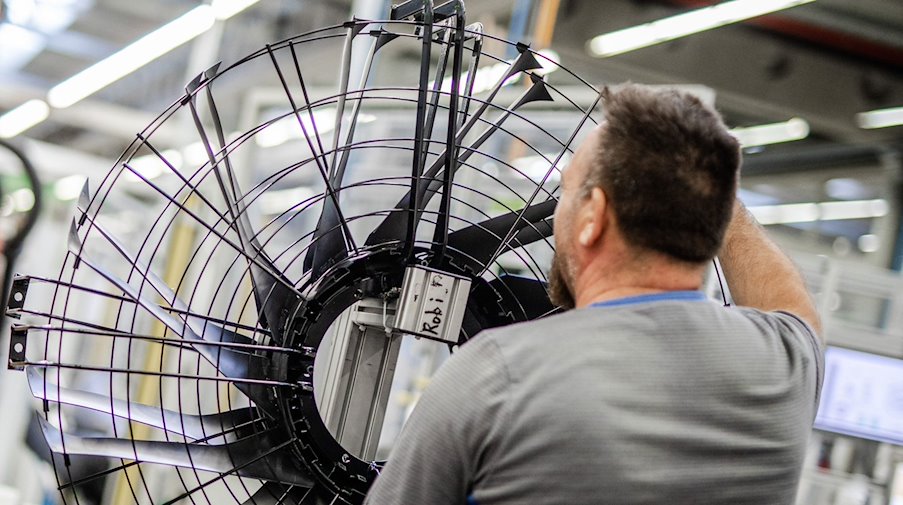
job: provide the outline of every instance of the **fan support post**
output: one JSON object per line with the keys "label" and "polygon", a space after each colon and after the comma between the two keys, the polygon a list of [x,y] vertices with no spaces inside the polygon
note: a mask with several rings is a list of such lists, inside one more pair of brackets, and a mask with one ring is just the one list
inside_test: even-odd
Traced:
{"label": "fan support post", "polygon": [[324,424],[345,450],[366,461],[375,460],[401,346],[401,340],[404,335],[423,337],[450,345],[458,343],[471,283],[470,279],[423,266],[408,266],[400,292],[395,290],[396,297],[387,293],[358,300],[340,315],[331,326],[332,335],[322,342],[329,347],[320,351],[327,361],[325,370],[314,374],[314,390],[318,392],[317,405]]}
{"label": "fan support post", "polygon": [[315,385],[315,390],[323,392],[318,405],[323,420],[329,430],[344,448],[364,460],[375,459],[384,418],[401,344],[401,337],[392,330],[395,314],[395,303],[378,298],[365,298],[355,303],[339,317],[333,325],[332,344],[328,354],[328,367],[325,372],[322,385]]}

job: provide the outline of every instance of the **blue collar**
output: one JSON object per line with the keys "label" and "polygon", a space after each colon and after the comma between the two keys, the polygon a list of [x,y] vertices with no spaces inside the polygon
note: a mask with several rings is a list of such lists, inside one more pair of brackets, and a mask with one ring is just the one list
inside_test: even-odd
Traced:
{"label": "blue collar", "polygon": [[591,304],[590,307],[608,307],[639,304],[643,303],[661,301],[704,301],[708,299],[705,294],[699,291],[667,291],[667,292],[625,297]]}

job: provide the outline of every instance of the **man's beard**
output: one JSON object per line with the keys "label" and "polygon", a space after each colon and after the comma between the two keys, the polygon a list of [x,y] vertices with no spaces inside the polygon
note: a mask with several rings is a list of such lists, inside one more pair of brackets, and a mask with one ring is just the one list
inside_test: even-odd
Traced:
{"label": "man's beard", "polygon": [[568,275],[569,265],[563,255],[556,251],[553,257],[551,268],[549,272],[549,293],[550,299],[553,304],[566,310],[575,308],[575,301],[566,279],[566,275]]}

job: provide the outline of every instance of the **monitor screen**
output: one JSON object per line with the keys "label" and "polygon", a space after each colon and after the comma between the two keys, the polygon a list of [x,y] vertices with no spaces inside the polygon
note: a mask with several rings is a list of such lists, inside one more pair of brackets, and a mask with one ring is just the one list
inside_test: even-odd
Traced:
{"label": "monitor screen", "polygon": [[903,445],[903,360],[829,346],[826,352],[826,370],[819,408],[815,423],[817,429],[839,433],[862,438]]}

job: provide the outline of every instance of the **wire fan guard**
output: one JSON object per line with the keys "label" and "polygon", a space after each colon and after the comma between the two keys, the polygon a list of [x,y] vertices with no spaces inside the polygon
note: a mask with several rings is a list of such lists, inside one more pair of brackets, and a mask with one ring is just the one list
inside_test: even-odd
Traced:
{"label": "wire fan guard", "polygon": [[[15,279],[8,313],[21,319],[12,329],[10,367],[24,369],[34,396],[43,401],[40,422],[67,504],[116,499],[140,503],[359,504],[383,462],[348,452],[326,427],[315,402],[314,360],[334,321],[361,299],[397,303],[406,268],[414,265],[469,281],[463,319],[454,347],[486,328],[541,317],[553,310],[546,293],[544,273],[552,256],[552,220],[561,166],[572,153],[572,145],[595,125],[600,91],[530,48],[483,34],[480,24],[467,25],[460,1],[433,8],[429,2],[410,2],[394,8],[389,21],[354,20],[272,44],[229,66],[215,65],[190,82],[182,96],[139,135],[93,193],[85,186],[69,236],[69,253],[56,279],[27,275]],[[239,74],[255,76],[264,92],[251,93],[240,108],[234,105]],[[380,72],[379,60],[391,57],[410,72]],[[170,150],[173,136],[193,143],[180,151]]]}

